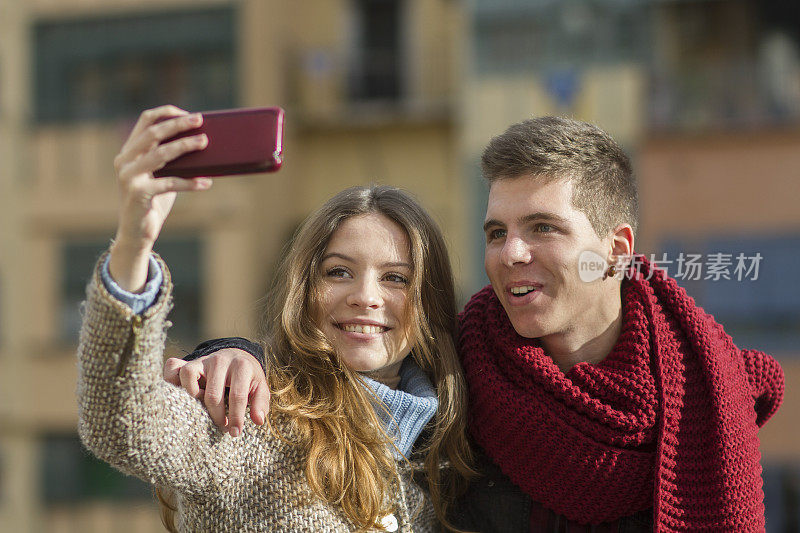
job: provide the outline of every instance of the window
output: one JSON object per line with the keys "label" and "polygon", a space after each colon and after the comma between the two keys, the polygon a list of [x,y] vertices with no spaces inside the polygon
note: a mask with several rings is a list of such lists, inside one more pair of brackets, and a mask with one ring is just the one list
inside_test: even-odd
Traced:
{"label": "window", "polygon": [[580,70],[588,64],[617,63],[627,61],[641,61],[647,53],[650,10],[646,3],[624,2],[528,2],[504,0],[493,2],[478,2],[474,9],[475,57],[477,71],[482,74],[504,74],[528,71],[554,75],[564,71]]}
{"label": "window", "polygon": [[800,530],[800,465],[791,463],[787,464],[766,464],[763,471],[766,518],[767,531],[784,532],[795,532]]}
{"label": "window", "polygon": [[742,129],[776,124],[797,123],[800,118],[800,10],[796,2],[739,2],[682,2],[662,3],[658,10],[662,38],[655,48],[651,75],[650,120],[652,128],[671,129],[714,129],[736,127]]}
{"label": "window", "polygon": [[483,225],[488,201],[489,187],[480,170],[480,160],[477,156],[471,159],[472,164],[468,166],[471,179],[467,181],[470,194],[471,215],[469,223],[470,227],[469,231],[471,247],[472,270],[469,274],[470,280],[462,289],[463,293],[459,295],[459,308],[461,309],[471,296],[489,283],[488,277],[484,268],[485,246],[486,246]]}
{"label": "window", "polygon": [[[170,341],[177,341],[184,350],[194,347],[200,335],[202,315],[202,299],[201,295],[203,274],[201,245],[199,239],[195,237],[180,238],[167,236],[159,239],[154,249],[168,264],[172,277],[174,306],[169,315],[169,320],[173,322],[173,327],[168,330]],[[63,272],[62,283],[61,340],[67,343],[76,343],[81,323],[80,304],[85,298],[85,288],[98,257],[108,248],[109,243],[107,239],[76,240],[64,242],[62,249]]]}
{"label": "window", "polygon": [[86,286],[98,258],[109,247],[109,239],[95,239],[77,240],[65,242],[62,247],[61,311],[60,315],[61,337],[62,342],[70,344],[77,344],[81,323],[80,303],[86,299]]}
{"label": "window", "polygon": [[227,7],[193,11],[165,12],[73,20],[41,21],[34,26],[36,78],[36,118],[41,122],[85,120],[134,117],[146,108],[168,103],[194,110],[225,108],[234,106],[236,79],[234,40],[234,10]]}
{"label": "window", "polygon": [[401,74],[402,66],[400,29],[401,3],[397,0],[354,0],[356,31],[351,67],[349,89],[350,97],[355,100],[398,100],[401,96]]}
{"label": "window", "polygon": [[195,237],[185,238],[160,238],[155,247],[155,251],[164,259],[170,270],[173,286],[173,296],[174,306],[168,318],[174,324],[168,331],[170,341],[176,341],[188,354],[198,342],[202,329],[202,292],[204,275],[202,247],[199,239]]}
{"label": "window", "polygon": [[[753,238],[739,237],[710,239],[693,245],[674,241],[664,247],[668,260],[675,260],[682,254],[700,254],[703,269],[698,279],[687,279],[677,276],[677,263],[667,264],[667,272],[695,298],[697,303],[717,319],[740,347],[759,349],[774,354],[797,354],[800,343],[800,279],[795,275],[800,264],[800,236],[766,237]],[[757,261],[757,272],[752,270],[740,281],[735,272],[740,254],[746,259],[744,266],[749,269]],[[712,261],[722,265],[722,261],[731,263],[723,268],[731,279],[716,276],[709,268]]]}
{"label": "window", "polygon": [[40,469],[42,500],[47,504],[65,503],[95,499],[110,500],[141,499],[152,500],[151,489],[148,484],[134,477],[125,475],[95,457],[83,447],[77,435],[73,434],[64,435],[47,435],[42,439]]}

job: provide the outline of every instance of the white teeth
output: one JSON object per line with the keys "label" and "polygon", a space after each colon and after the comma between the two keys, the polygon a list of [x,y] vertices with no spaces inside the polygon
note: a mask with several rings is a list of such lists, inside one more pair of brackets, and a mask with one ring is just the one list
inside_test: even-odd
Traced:
{"label": "white teeth", "polygon": [[527,294],[528,293],[535,290],[535,286],[519,286],[517,287],[512,287],[510,290],[512,294],[519,295]]}
{"label": "white teeth", "polygon": [[372,325],[350,324],[341,324],[340,326],[344,331],[351,332],[373,334],[384,332],[386,328],[379,326]]}

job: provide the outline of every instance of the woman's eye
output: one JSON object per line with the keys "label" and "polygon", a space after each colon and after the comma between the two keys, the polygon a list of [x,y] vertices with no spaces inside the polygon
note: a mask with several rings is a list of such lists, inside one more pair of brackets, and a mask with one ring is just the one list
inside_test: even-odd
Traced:
{"label": "woman's eye", "polygon": [[338,278],[342,278],[349,277],[349,273],[346,269],[339,267],[335,267],[327,270],[326,275],[331,277]]}
{"label": "woman's eye", "polygon": [[388,274],[383,278],[387,281],[404,284],[408,281],[406,277],[399,274]]}

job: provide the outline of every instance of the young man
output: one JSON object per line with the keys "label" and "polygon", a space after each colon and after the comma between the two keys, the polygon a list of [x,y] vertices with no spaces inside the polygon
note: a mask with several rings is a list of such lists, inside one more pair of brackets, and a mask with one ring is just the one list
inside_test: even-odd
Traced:
{"label": "young man", "polygon": [[[590,124],[546,116],[516,124],[488,144],[481,162],[490,187],[485,225],[486,243],[485,266],[491,284],[472,297],[461,317],[459,347],[470,390],[470,430],[478,449],[480,476],[453,509],[457,526],[482,531],[615,531],[658,530],[762,531],[765,525],[757,430],[780,407],[785,382],[781,368],[768,354],[736,348],[720,326],[669,278],[633,252],[637,218],[637,194],[628,157],[606,133]],[[250,414],[256,421],[263,420],[265,408],[263,375],[250,357],[235,349],[189,363],[169,361],[164,375],[200,396],[199,377],[208,379],[209,409],[224,423],[223,385],[231,385],[230,425],[241,424],[248,395],[258,395]],[[229,339],[207,343],[192,356],[203,356],[223,347],[258,351],[245,341]]]}

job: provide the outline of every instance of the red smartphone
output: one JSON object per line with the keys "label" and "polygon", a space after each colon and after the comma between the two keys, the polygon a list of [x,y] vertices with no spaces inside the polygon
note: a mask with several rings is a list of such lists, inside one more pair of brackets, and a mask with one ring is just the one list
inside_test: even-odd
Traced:
{"label": "red smartphone", "polygon": [[269,108],[248,108],[203,112],[203,124],[198,128],[186,131],[162,142],[162,144],[184,137],[205,133],[208,138],[208,144],[205,149],[182,155],[154,173],[154,177],[175,176],[185,178],[204,176],[220,176],[277,171],[282,163],[282,146],[284,111],[276,106]]}

